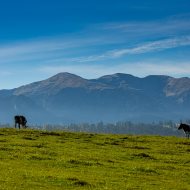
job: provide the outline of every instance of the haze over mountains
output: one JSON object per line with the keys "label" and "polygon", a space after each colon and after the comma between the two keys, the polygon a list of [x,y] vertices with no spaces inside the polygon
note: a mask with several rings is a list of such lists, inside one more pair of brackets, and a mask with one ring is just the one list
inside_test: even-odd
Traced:
{"label": "haze over mountains", "polygon": [[171,120],[178,121],[181,119],[190,119],[190,78],[175,78],[167,76],[148,76],[144,78],[140,78],[127,74],[118,73],[116,74],[104,76],[97,79],[88,80],[73,74],[67,73],[60,73],[48,79],[33,83],[10,90],[0,90],[0,123],[12,123],[14,114],[22,114],[26,116],[30,124],[44,124],[46,123],[57,124],[85,122],[97,122],[101,121],[106,122],[114,122],[124,120],[129,120],[135,122],[150,122],[164,120]]}

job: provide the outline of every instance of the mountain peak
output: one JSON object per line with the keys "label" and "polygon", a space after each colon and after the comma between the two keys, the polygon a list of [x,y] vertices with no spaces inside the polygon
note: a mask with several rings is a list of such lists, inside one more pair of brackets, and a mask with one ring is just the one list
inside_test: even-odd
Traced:
{"label": "mountain peak", "polygon": [[63,73],[59,73],[45,80],[29,84],[29,85],[22,86],[16,89],[15,88],[14,94],[16,95],[25,94],[44,94],[42,93],[50,94],[54,94],[65,88],[74,88],[81,87],[85,86],[88,82],[88,80],[84,79],[79,76],[70,73],[64,72]]}
{"label": "mountain peak", "polygon": [[118,78],[122,79],[131,78],[135,78],[133,75],[121,73],[114,73],[116,74],[106,75],[99,78],[100,79],[114,79]]}
{"label": "mountain peak", "polygon": [[82,77],[78,76],[77,75],[66,72],[63,72],[59,73],[53,76],[46,80],[56,80],[54,81],[58,80],[71,79],[71,80],[74,79],[82,79]]}
{"label": "mountain peak", "polygon": [[127,88],[131,85],[130,84],[132,85],[132,83],[136,83],[136,80],[137,82],[139,78],[129,74],[119,73],[114,73],[116,74],[101,76],[103,77],[98,78],[97,81],[102,83],[106,84],[115,88],[115,87],[118,88]]}
{"label": "mountain peak", "polygon": [[87,81],[87,80],[81,77],[74,74],[69,73],[65,72],[61,72],[63,73],[59,73],[51,77],[44,81],[46,83],[48,83],[52,85],[53,84],[57,86],[58,85],[64,87],[62,86],[67,87],[76,87],[81,85]]}

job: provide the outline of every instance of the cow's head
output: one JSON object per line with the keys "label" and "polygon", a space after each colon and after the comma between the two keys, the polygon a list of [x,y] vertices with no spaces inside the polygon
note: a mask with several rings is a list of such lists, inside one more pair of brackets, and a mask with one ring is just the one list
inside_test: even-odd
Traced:
{"label": "cow's head", "polygon": [[180,123],[179,128],[178,126],[178,130],[183,129],[183,125],[185,124]]}

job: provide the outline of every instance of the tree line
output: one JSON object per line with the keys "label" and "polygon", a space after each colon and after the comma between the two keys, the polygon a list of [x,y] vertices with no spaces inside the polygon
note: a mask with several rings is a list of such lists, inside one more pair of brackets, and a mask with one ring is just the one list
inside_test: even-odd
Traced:
{"label": "tree line", "polygon": [[[33,126],[33,128],[37,128],[43,130],[50,130],[48,131],[57,130],[62,130],[76,132],[100,133],[111,134],[123,134],[144,135],[152,135],[173,136],[181,136],[183,135],[182,131],[178,131],[178,124],[172,121],[164,121],[148,123],[134,123],[130,121],[119,121],[121,122],[111,123],[107,123],[99,122],[95,124],[90,123],[86,123],[74,124],[76,123],[65,125],[50,125],[50,124],[38,126]],[[190,119],[189,121],[186,121],[186,123],[190,123]]]}
{"label": "tree line", "polygon": [[[100,122],[93,124],[95,123],[81,123],[75,124],[77,123],[66,124],[68,125],[62,124],[51,124],[37,125],[33,125],[28,128],[30,128],[49,131],[62,130],[74,132],[82,132],[95,133],[116,134],[122,134],[143,135],[151,135],[172,136],[184,136],[183,132],[178,130],[178,124],[172,121],[164,121],[148,123],[137,123],[129,121],[119,121],[121,122],[111,123],[106,123]],[[8,124],[0,124],[0,127],[9,127],[11,128],[12,126]],[[190,120],[188,120],[184,122],[190,124]]]}

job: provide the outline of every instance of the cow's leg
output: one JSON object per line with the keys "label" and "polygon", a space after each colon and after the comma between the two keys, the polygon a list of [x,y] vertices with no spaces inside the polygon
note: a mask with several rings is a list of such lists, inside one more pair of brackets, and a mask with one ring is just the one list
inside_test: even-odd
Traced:
{"label": "cow's leg", "polygon": [[18,126],[20,130],[20,122],[18,125]]}
{"label": "cow's leg", "polygon": [[15,129],[16,127],[16,121],[15,123]]}

